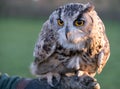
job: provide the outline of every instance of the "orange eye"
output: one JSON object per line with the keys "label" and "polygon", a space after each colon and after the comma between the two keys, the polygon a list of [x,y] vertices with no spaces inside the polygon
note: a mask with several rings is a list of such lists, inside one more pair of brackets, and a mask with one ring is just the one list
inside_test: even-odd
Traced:
{"label": "orange eye", "polygon": [[59,26],[63,26],[64,24],[64,22],[60,19],[58,19],[57,22]]}
{"label": "orange eye", "polygon": [[79,26],[83,26],[84,25],[84,21],[82,20],[76,20],[74,23],[74,25],[78,27]]}

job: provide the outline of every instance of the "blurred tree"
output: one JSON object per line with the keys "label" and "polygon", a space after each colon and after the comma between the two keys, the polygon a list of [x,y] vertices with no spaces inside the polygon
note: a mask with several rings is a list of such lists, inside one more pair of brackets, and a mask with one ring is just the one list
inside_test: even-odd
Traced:
{"label": "blurred tree", "polygon": [[4,0],[0,0],[0,15],[2,11],[2,10],[4,6]]}
{"label": "blurred tree", "polygon": [[119,6],[120,0],[0,0],[0,15],[3,14],[1,15],[8,16],[25,16],[30,17],[28,16],[36,17],[43,16],[47,16],[56,8],[61,5],[63,5],[67,3],[76,2],[86,3],[89,2],[93,2],[96,8],[96,10],[102,14],[105,13],[103,14],[107,14],[104,16],[109,17],[107,16],[109,12],[110,15],[113,14],[113,16],[115,12],[116,14],[114,15],[119,15],[116,17],[119,17],[120,15],[120,10]]}

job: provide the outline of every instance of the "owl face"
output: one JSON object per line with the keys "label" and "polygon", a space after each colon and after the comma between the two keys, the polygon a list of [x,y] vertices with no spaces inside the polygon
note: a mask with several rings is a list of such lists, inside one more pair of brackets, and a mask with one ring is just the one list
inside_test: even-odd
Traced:
{"label": "owl face", "polygon": [[58,42],[66,48],[79,49],[83,48],[85,44],[85,42],[92,29],[92,25],[93,23],[92,19],[89,15],[88,13],[92,10],[93,10],[93,6],[89,4],[72,3],[68,4],[64,6],[62,6],[55,10],[52,14],[49,19],[51,24],[51,28],[56,32],[58,40]]}

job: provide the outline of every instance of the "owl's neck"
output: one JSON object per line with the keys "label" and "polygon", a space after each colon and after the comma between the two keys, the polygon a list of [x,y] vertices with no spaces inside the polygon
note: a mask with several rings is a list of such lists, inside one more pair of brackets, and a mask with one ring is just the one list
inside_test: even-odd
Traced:
{"label": "owl's neck", "polygon": [[81,42],[77,44],[75,44],[67,42],[58,42],[58,44],[57,45],[62,47],[62,48],[71,50],[76,51],[74,50],[78,51],[77,50],[79,51],[84,49],[85,47],[86,42],[85,44],[85,42]]}
{"label": "owl's neck", "polygon": [[64,49],[72,51],[82,51],[85,47],[86,42],[85,44],[85,42],[78,44],[66,43],[66,42],[63,44],[62,44],[58,42],[57,43],[57,48],[62,49]]}

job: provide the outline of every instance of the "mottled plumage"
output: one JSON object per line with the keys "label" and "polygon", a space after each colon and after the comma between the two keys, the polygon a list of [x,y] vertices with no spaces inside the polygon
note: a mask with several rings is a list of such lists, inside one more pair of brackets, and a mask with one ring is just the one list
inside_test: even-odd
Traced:
{"label": "mottled plumage", "polygon": [[109,57],[110,53],[109,43],[107,37],[106,38],[105,28],[103,23],[99,17],[94,9],[94,6],[88,3],[88,4],[75,3],[71,3],[66,5],[62,6],[57,9],[50,15],[49,19],[45,22],[41,31],[37,42],[35,46],[34,53],[35,60],[34,61],[31,66],[32,73],[36,75],[38,75],[38,77],[43,78],[47,77],[48,81],[49,84],[52,85],[52,78],[53,76],[59,81],[61,75],[65,75],[69,76],[74,74],[80,76],[84,74],[94,77],[94,76],[96,72],[100,73],[105,65]]}

